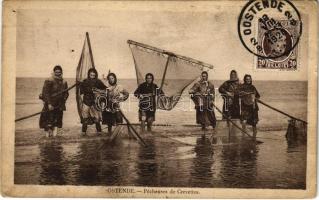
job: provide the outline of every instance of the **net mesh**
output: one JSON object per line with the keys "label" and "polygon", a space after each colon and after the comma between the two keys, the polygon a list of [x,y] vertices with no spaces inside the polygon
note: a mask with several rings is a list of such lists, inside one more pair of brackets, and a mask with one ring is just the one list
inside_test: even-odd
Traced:
{"label": "net mesh", "polygon": [[143,44],[131,41],[128,41],[133,57],[136,69],[137,83],[140,84],[145,81],[145,75],[148,73],[152,73],[154,76],[154,82],[161,88],[165,95],[159,98],[157,102],[157,108],[165,110],[169,110],[173,109],[178,102],[181,95],[187,86],[191,84],[194,80],[198,78],[204,67],[212,68],[212,66],[203,63],[190,58],[185,57],[181,56],[153,47]]}
{"label": "net mesh", "polygon": [[[89,36],[87,33],[86,36],[83,47],[79,62],[77,67],[76,74],[76,81],[79,82],[80,82],[87,78],[87,73],[90,68],[94,68],[94,64],[92,52],[90,44]],[[82,113],[83,104],[83,100],[80,94],[80,88],[78,84],[76,87],[76,98],[78,110],[78,112],[82,123],[83,118]]]}

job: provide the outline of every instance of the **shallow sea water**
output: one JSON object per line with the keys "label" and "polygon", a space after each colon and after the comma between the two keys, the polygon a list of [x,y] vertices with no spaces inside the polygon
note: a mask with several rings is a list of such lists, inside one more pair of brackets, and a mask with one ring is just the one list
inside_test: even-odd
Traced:
{"label": "shallow sea water", "polygon": [[[245,137],[240,143],[229,143],[225,142],[212,144],[211,133],[202,134],[199,130],[180,133],[164,131],[158,128],[152,133],[146,133],[141,135],[147,146],[142,145],[134,139],[128,137],[125,131],[118,136],[115,141],[110,142],[107,134],[96,136],[93,132],[84,138],[72,133],[71,129],[65,132],[63,136],[53,139],[46,139],[37,132],[31,132],[32,142],[30,137],[22,137],[16,141],[15,168],[15,184],[93,185],[133,186],[202,187],[257,188],[290,188],[305,189],[306,145],[288,145],[284,139],[282,131],[270,132],[259,132],[259,140],[265,142],[257,145]],[[26,133],[19,132],[17,135]]]}
{"label": "shallow sea water", "polygon": [[[109,142],[109,137],[105,132],[103,136],[95,136],[94,127],[89,128],[89,136],[84,138],[80,136],[80,124],[78,120],[74,96],[74,92],[71,91],[64,118],[64,134],[60,137],[53,139],[45,139],[42,131],[38,129],[38,117],[31,118],[16,124],[15,141],[15,157],[14,180],[15,184],[72,185],[134,186],[183,187],[232,188],[277,188],[306,189],[306,144],[288,144],[285,137],[288,119],[260,105],[260,117],[258,139],[264,143],[256,145],[245,138],[238,137],[240,141],[228,141],[224,138],[217,137],[212,140],[210,130],[205,134],[196,127],[184,127],[177,124],[195,124],[195,110],[169,112],[161,111],[157,112],[157,123],[174,123],[178,125],[171,127],[155,127],[152,133],[141,134],[147,146],[143,146],[133,138],[129,138],[126,131],[120,134],[114,142]],[[276,82],[272,83],[256,82],[257,87],[260,91],[263,100],[298,117],[306,119],[307,97],[307,82]],[[17,89],[16,118],[41,110],[42,104],[37,98],[41,88],[43,80],[29,79],[17,79]],[[128,110],[128,104],[123,105],[124,112],[131,122],[137,122],[137,108],[134,101],[130,103],[133,109]],[[217,133],[227,137],[228,130],[226,126]],[[218,98],[216,104],[220,107],[222,102]],[[274,86],[285,89],[270,90]],[[216,87],[221,83],[217,82]]]}

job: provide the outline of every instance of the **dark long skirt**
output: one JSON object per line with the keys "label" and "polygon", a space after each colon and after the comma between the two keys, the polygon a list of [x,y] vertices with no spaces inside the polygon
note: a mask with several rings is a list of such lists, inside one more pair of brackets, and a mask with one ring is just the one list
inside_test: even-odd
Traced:
{"label": "dark long skirt", "polygon": [[104,111],[102,113],[102,124],[112,125],[113,126],[117,124],[123,123],[123,118],[120,112],[118,111],[114,112],[110,112]]}
{"label": "dark long skirt", "polygon": [[258,113],[258,108],[257,108],[252,105],[242,105],[241,121],[242,120],[246,120],[248,125],[256,126],[259,120]]}
{"label": "dark long skirt", "polygon": [[223,97],[224,101],[223,108],[223,119],[226,119],[226,117],[230,117],[232,119],[240,119],[240,113],[239,98],[235,97],[234,99],[228,98],[230,97]]}
{"label": "dark long skirt", "polygon": [[40,128],[45,130],[46,131],[55,127],[62,128],[63,124],[63,110],[57,109],[50,111],[49,112],[47,108],[45,108],[41,111],[45,111],[40,115],[39,126]]}
{"label": "dark long skirt", "polygon": [[205,109],[196,108],[196,122],[197,124],[201,124],[203,126],[209,126],[211,125],[214,129],[216,126],[216,119],[215,114],[213,110]]}

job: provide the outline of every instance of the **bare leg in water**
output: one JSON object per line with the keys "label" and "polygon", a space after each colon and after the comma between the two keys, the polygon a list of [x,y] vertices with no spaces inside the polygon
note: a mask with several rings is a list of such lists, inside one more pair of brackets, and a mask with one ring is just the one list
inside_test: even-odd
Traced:
{"label": "bare leg in water", "polygon": [[[246,132],[247,132],[246,127],[246,120],[242,120],[241,122],[242,126],[242,129]],[[242,131],[242,136],[246,136],[245,135]]]}
{"label": "bare leg in water", "polygon": [[85,136],[86,135],[87,127],[88,126],[86,122],[83,122],[82,127],[82,136]]}
{"label": "bare leg in water", "polygon": [[145,132],[145,120],[141,120],[141,132]]}
{"label": "bare leg in water", "polygon": [[100,122],[95,122],[96,130],[98,135],[101,134],[101,130],[102,132]]}
{"label": "bare leg in water", "polygon": [[216,127],[214,126],[211,127],[213,128],[211,134],[211,135],[209,139],[210,143],[213,144],[214,135],[216,135]]}
{"label": "bare leg in water", "polygon": [[152,126],[153,120],[152,119],[148,119],[147,122],[147,131],[150,132],[152,131]]}
{"label": "bare leg in water", "polygon": [[201,129],[204,131],[208,130],[207,129],[205,124],[201,124]]}
{"label": "bare leg in water", "polygon": [[[253,136],[252,136],[255,141],[256,139],[257,133],[257,129],[256,125],[253,125],[252,128],[253,132]],[[241,122],[242,124],[242,129],[246,132],[247,132],[246,125],[246,120],[245,120]],[[244,133],[242,133],[243,135],[244,137]]]}
{"label": "bare leg in water", "polygon": [[45,131],[46,135],[47,138],[51,137],[53,135],[53,131],[51,127],[49,128]]}
{"label": "bare leg in water", "polygon": [[[87,123],[83,123],[82,126],[82,136],[85,136],[87,131],[88,125]],[[102,130],[101,131],[101,127],[100,122],[95,122],[96,129],[98,136],[100,134]]]}
{"label": "bare leg in water", "polygon": [[257,133],[257,129],[256,125],[253,125],[253,137],[255,141],[256,139]]}

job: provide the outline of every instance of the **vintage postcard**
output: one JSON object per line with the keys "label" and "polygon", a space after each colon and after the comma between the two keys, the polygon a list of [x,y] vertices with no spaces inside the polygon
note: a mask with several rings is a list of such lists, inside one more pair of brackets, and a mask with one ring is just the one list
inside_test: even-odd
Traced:
{"label": "vintage postcard", "polygon": [[163,1],[14,1],[3,1],[2,49],[1,162],[1,190],[3,196],[18,197],[82,197],[179,198],[310,198],[316,196],[317,122],[318,2],[310,0],[261,0]]}

